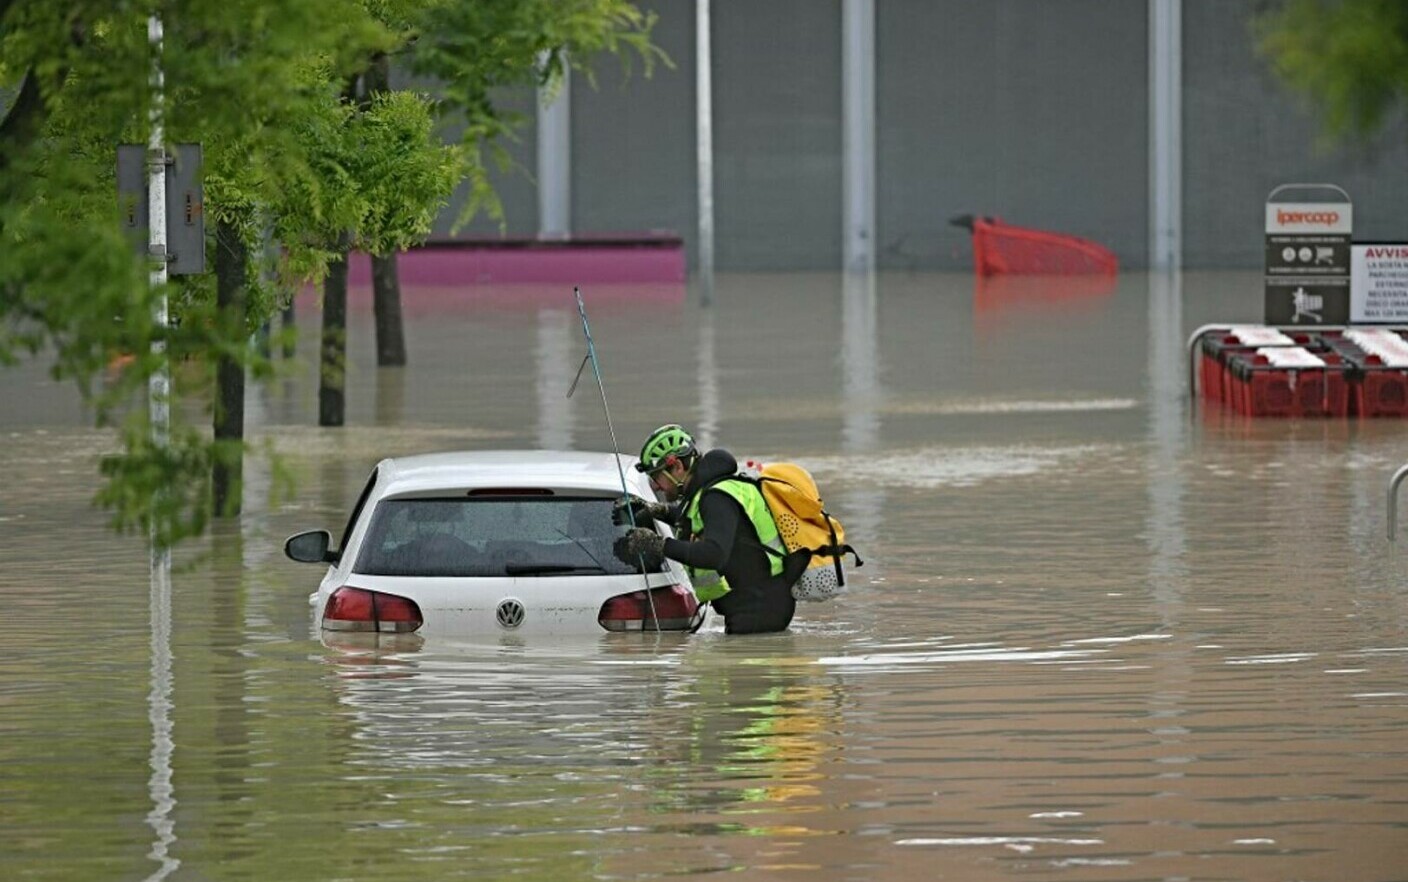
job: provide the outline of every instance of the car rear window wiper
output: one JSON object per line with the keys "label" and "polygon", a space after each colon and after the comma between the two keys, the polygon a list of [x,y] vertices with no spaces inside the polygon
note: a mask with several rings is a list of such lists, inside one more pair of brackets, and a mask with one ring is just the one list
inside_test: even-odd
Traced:
{"label": "car rear window wiper", "polygon": [[506,574],[512,576],[576,573],[588,572],[601,573],[608,573],[604,567],[593,564],[543,563],[541,564],[506,564],[505,569]]}

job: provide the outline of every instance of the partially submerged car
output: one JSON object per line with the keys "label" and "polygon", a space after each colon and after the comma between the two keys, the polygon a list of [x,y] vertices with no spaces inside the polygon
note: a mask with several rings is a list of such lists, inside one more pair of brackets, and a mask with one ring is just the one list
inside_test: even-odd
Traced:
{"label": "partially submerged car", "polygon": [[[634,497],[653,499],[647,477],[634,468],[635,459],[608,453],[534,451],[490,451],[418,455],[384,460],[376,466],[351,513],[337,550],[325,529],[298,533],[287,540],[284,551],[294,561],[331,564],[314,598],[317,624],[322,630],[462,636],[506,633],[601,633],[605,631],[693,631],[701,625],[707,608],[698,604],[682,565],[668,560],[648,573],[613,556],[612,545],[629,528],[612,524],[612,507],[622,496],[622,476]],[[639,524],[670,536],[668,525]]]}

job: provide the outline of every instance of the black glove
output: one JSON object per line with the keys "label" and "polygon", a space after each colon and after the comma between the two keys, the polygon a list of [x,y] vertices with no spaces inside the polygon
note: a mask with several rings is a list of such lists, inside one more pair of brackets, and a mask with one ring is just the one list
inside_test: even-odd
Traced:
{"label": "black glove", "polygon": [[[618,500],[613,507],[612,518],[612,523],[616,525],[639,525],[646,524],[653,520],[669,521],[672,506],[667,503],[649,503],[639,499],[631,499],[629,503],[624,500]],[[634,518],[633,522],[627,514],[628,505]]]}
{"label": "black glove", "polygon": [[643,562],[646,569],[651,570],[659,568],[664,560],[663,550],[665,541],[664,537],[658,534],[652,529],[642,527],[629,530],[625,535],[618,538],[613,545],[613,554],[624,563],[631,565],[637,565]]}

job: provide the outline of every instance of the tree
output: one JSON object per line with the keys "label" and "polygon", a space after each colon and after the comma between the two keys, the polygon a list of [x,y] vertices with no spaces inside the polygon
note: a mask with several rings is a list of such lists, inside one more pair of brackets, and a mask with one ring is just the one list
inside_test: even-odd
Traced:
{"label": "tree", "polygon": [[[628,70],[633,53],[640,57],[647,72],[663,54],[648,41],[655,19],[624,0],[443,0],[421,3],[390,0],[370,4],[378,20],[401,37],[396,56],[404,59],[409,70],[439,84],[439,109],[444,118],[464,122],[460,173],[469,181],[471,197],[457,223],[462,225],[482,210],[503,221],[502,208],[491,185],[486,157],[502,168],[509,164],[503,143],[522,120],[494,105],[493,90],[513,86],[551,86],[561,78],[569,59],[590,78],[589,60],[603,52],[619,55]],[[324,325],[320,378],[320,426],[342,425],[345,406],[345,347],[346,249],[357,248],[371,253],[377,362],[379,366],[406,364],[396,252],[402,246],[391,240],[377,242],[340,240],[342,259],[333,261],[324,291]],[[347,102],[359,101],[363,107],[391,93],[389,53],[379,52],[370,57],[359,82],[349,82],[344,93]]]}
{"label": "tree", "polygon": [[310,202],[294,215],[313,220],[304,226],[313,243],[328,251],[331,258],[325,283],[319,409],[321,426],[335,426],[343,424],[345,400],[345,324],[348,250],[355,249],[377,254],[404,248],[424,238],[456,181],[459,150],[443,145],[433,137],[433,123],[428,99],[405,90],[373,94],[364,112],[358,107],[355,89],[346,87],[339,115],[330,128],[310,138],[320,149],[315,168],[321,185],[305,195],[324,194],[321,216]]}
{"label": "tree", "polygon": [[[122,425],[122,451],[104,460],[99,501],[111,508],[116,526],[149,528],[163,545],[202,531],[212,508],[209,476],[217,460],[233,461],[238,445],[219,444],[174,414],[169,444],[152,442],[144,404],[148,379],[166,362],[151,346],[160,340],[172,360],[206,366],[221,358],[261,370],[248,336],[275,305],[270,292],[245,285],[248,316],[218,315],[214,280],[196,277],[170,285],[172,323],[156,322],[143,261],[117,231],[113,183],[113,149],[118,142],[144,143],[149,108],[147,18],[156,5],[0,0],[0,81],[18,88],[0,126],[0,358],[42,353],[52,358],[55,375],[75,381],[101,425]],[[313,235],[333,213],[350,210],[339,185],[329,183],[327,157],[347,154],[336,87],[370,52],[383,51],[394,39],[357,1],[303,0],[271,6],[252,0],[228,0],[217,5],[173,2],[160,7],[166,29],[164,68],[168,141],[198,141],[206,145],[209,212],[221,247],[253,238],[263,223],[279,231],[286,248],[285,279],[319,277],[328,255]],[[182,372],[177,374],[176,397],[208,398]],[[416,111],[400,106],[387,112],[393,123],[419,113],[430,130],[425,102]],[[127,360],[119,370],[107,370],[117,353]],[[378,206],[384,216],[400,209]]]}
{"label": "tree", "polygon": [[[629,73],[633,56],[640,59],[647,76],[657,61],[669,61],[649,40],[656,17],[623,0],[479,0],[475,2],[441,2],[388,11],[384,20],[407,38],[398,55],[410,71],[441,84],[440,109],[445,118],[462,125],[462,172],[471,193],[455,226],[462,226],[483,210],[502,223],[503,211],[490,179],[490,168],[507,168],[510,163],[503,142],[512,138],[523,119],[503,111],[494,101],[495,90],[513,87],[556,87],[569,63],[592,79],[592,63],[603,54],[618,57]],[[400,365],[406,362],[395,251],[372,256],[378,365]],[[371,93],[389,88],[388,56],[380,55],[368,69],[367,85]]]}
{"label": "tree", "polygon": [[[122,449],[101,463],[106,482],[96,494],[119,528],[150,529],[157,542],[168,545],[203,530],[214,506],[212,484],[219,486],[223,508],[238,498],[238,464],[244,451],[237,401],[245,372],[266,373],[270,365],[249,342],[251,332],[286,304],[292,286],[346,272],[338,257],[347,246],[386,253],[423,237],[440,199],[460,175],[469,178],[472,197],[461,221],[484,209],[501,218],[484,157],[507,156],[499,142],[517,122],[494,107],[490,92],[502,86],[548,82],[562,71],[571,44],[573,64],[601,51],[642,57],[647,69],[660,53],[649,44],[651,18],[623,0],[246,0],[108,3],[103,0],[0,0],[0,95],[10,97],[0,124],[0,362],[42,354],[52,360],[54,376],[75,382],[99,425],[121,427]],[[216,249],[215,276],[181,278],[159,293],[148,286],[145,258],[119,233],[114,202],[114,146],[145,142],[151,101],[146,20],[158,11],[165,25],[165,116],[168,142],[193,141],[206,145],[206,208]],[[178,371],[172,396],[209,402],[214,437],[181,418],[184,408],[173,407],[169,442],[153,442],[145,405],[148,382],[169,360],[216,372],[220,393],[211,397],[209,373]],[[378,94],[360,108],[342,97],[373,60],[409,47],[410,68],[446,84],[438,102],[403,90]],[[459,114],[467,123],[459,150],[449,150],[431,137],[433,106]],[[276,285],[263,284],[267,235],[281,246]],[[173,321],[157,322],[152,308],[158,295],[169,295]],[[326,337],[342,346],[335,322]]]}
{"label": "tree", "polygon": [[1322,112],[1330,135],[1368,135],[1378,130],[1408,96],[1408,5],[1398,0],[1286,0],[1264,11],[1255,21],[1258,48],[1276,73],[1294,88],[1311,99]]}
{"label": "tree", "polygon": [[[371,255],[376,358],[378,366],[405,366],[407,357],[401,307],[397,250]],[[367,101],[391,90],[389,56],[383,53],[375,57],[364,76],[364,95]]]}

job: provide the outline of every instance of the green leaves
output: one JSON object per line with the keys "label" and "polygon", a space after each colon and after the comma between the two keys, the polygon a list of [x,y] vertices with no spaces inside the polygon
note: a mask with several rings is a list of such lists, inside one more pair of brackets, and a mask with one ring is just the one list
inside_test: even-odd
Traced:
{"label": "green leaves", "polygon": [[1289,0],[1259,17],[1255,24],[1259,49],[1280,77],[1315,103],[1324,113],[1328,131],[1333,135],[1368,135],[1377,130],[1408,93],[1408,5],[1398,0]]}
{"label": "green leaves", "polygon": [[377,254],[402,249],[424,239],[437,213],[446,203],[459,175],[459,148],[444,145],[435,134],[428,98],[406,91],[375,94],[364,112],[351,103],[330,104],[301,122],[302,138],[309,146],[304,173],[271,199],[278,239],[290,249],[290,260],[310,275],[320,277],[319,256],[329,254],[343,234],[348,234],[353,248]]}
{"label": "green leaves", "polygon": [[435,135],[430,102],[426,97],[405,90],[374,95],[369,110],[360,115],[348,133],[356,149],[355,161],[349,164],[367,207],[356,230],[355,248],[378,254],[403,249],[424,239],[440,209],[445,205],[458,177],[461,149],[443,145]]}
{"label": "green leaves", "polygon": [[[499,211],[488,172],[518,120],[497,108],[490,97],[497,88],[554,84],[569,64],[591,79],[591,62],[603,54],[618,55],[626,71],[667,61],[648,39],[654,18],[624,0],[141,0],[0,0],[0,364],[27,355],[52,355],[54,373],[75,383],[103,426],[123,422],[122,451],[102,462],[106,483],[96,497],[122,529],[148,529],[167,545],[203,531],[210,516],[209,468],[241,451],[182,424],[183,397],[209,404],[209,367],[221,355],[262,376],[270,370],[249,337],[301,285],[324,276],[328,260],[345,246],[385,254],[422,241],[456,184],[467,179],[471,195],[464,221],[476,210]],[[236,231],[249,260],[248,314],[241,319],[215,310],[213,277],[179,277],[163,291],[150,291],[145,253],[120,234],[113,166],[118,143],[147,143],[153,99],[147,18],[157,11],[163,20],[161,113],[167,143],[202,143],[209,234],[219,222]],[[148,382],[177,364],[169,445],[153,443],[145,418]],[[435,83],[436,96],[378,86],[360,92],[354,85],[387,57]],[[437,116],[460,114],[466,124],[461,142],[447,146],[436,132]],[[268,241],[278,244],[277,283],[260,263],[269,259]],[[160,295],[169,298],[170,324],[157,322],[153,307]]]}

